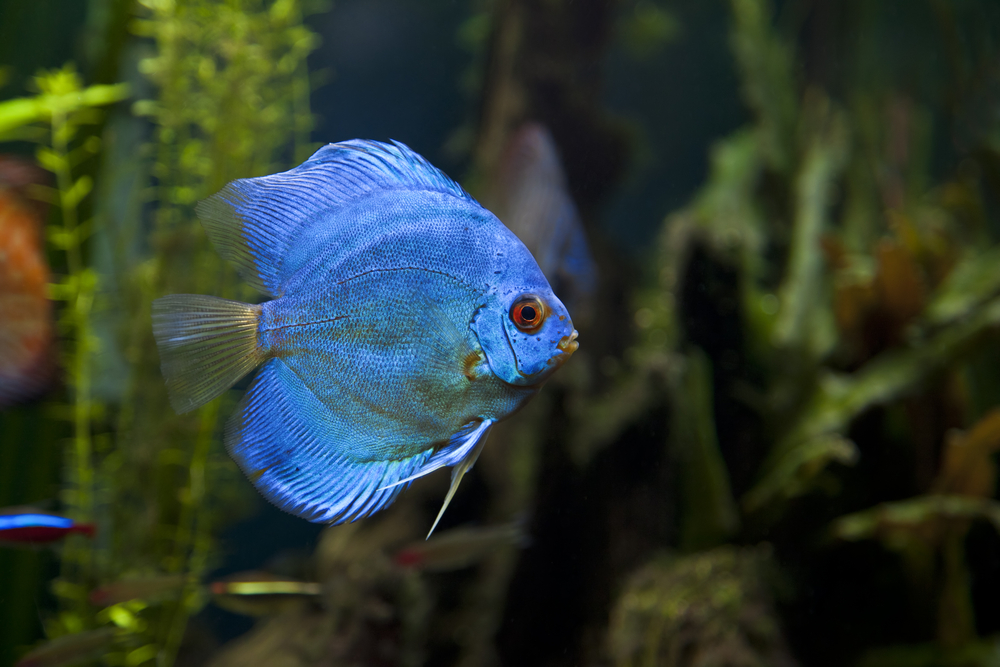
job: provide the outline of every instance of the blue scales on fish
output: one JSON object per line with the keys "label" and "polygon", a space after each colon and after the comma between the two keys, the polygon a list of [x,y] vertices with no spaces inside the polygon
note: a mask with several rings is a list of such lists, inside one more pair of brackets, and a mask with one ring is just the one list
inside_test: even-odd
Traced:
{"label": "blue scales on fish", "polygon": [[225,430],[225,447],[260,492],[279,508],[314,522],[332,524],[356,520],[388,506],[408,483],[442,467],[453,466],[451,486],[431,531],[437,525],[463,477],[477,459],[492,425],[519,410],[578,346],[571,318],[526,247],[493,215],[443,173],[403,144],[353,140],[324,146],[302,165],[282,173],[234,181],[196,208],[211,241],[247,282],[271,299],[255,306],[203,295],[170,295],[153,302],[153,328],[172,405],[180,413],[198,408],[256,369],[256,374]]}

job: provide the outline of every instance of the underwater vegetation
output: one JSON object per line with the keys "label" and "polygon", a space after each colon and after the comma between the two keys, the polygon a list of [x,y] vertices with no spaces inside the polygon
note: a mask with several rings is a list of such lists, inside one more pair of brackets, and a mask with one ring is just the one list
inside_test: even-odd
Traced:
{"label": "underwater vegetation", "polygon": [[[478,0],[416,3],[286,0],[91,0],[64,17],[47,16],[48,4],[0,0],[0,101],[0,197],[0,508],[0,665],[415,665],[968,666],[996,664],[1000,650],[1000,520],[996,459],[1000,446],[1000,10],[992,0],[717,0]],[[262,297],[216,249],[195,208],[220,190],[299,166],[323,146],[356,138],[411,144],[502,220],[527,246],[580,332],[580,349],[517,414],[492,426],[488,447],[468,446],[460,489],[439,471],[416,480],[404,494],[372,485],[370,497],[394,503],[359,521],[321,528],[304,548],[275,538],[306,522],[288,514],[264,529],[265,501],[239,467],[226,452],[226,420],[255,386],[233,376],[174,411],[169,357],[154,340],[155,301],[170,294],[208,294],[256,308]],[[391,91],[400,115],[419,103],[464,119],[445,136],[355,136],[353,127],[330,124],[320,98],[383,119],[338,85],[365,80],[373,100],[387,99],[376,65],[412,73],[414,87]],[[454,98],[436,100],[439,72],[397,31],[448,16],[455,43],[430,45],[455,63]],[[423,161],[394,161],[393,178],[412,177]],[[393,316],[412,325],[415,310],[397,297]],[[673,160],[694,141],[703,162]],[[343,58],[332,64],[324,50],[335,37]],[[440,462],[451,450],[435,446],[419,454]],[[698,98],[703,114],[675,114]],[[680,198],[670,178],[692,183]]]}
{"label": "underwater vegetation", "polygon": [[[713,146],[710,178],[689,207],[666,218],[658,250],[656,286],[639,295],[634,319],[641,332],[619,391],[657,401],[650,392],[664,391],[671,410],[670,439],[678,469],[680,500],[678,548],[699,553],[723,542],[773,540],[776,560],[797,573],[802,589],[812,576],[834,577],[857,557],[842,541],[877,540],[900,558],[881,567],[906,574],[899,594],[920,597],[920,604],[900,611],[918,632],[898,632],[899,647],[872,649],[862,664],[984,664],[995,651],[991,640],[980,640],[966,543],[974,524],[993,525],[992,409],[998,397],[987,370],[996,354],[994,230],[990,212],[996,204],[995,154],[968,136],[945,161],[932,159],[933,132],[962,124],[961,95],[973,95],[996,74],[996,35],[978,35],[979,61],[953,80],[953,108],[932,120],[933,112],[905,92],[884,88],[886,75],[861,56],[870,45],[860,44],[831,91],[816,82],[803,85],[791,42],[774,30],[768,3],[733,0],[731,43],[754,124]],[[803,663],[836,664],[832,640],[799,646]],[[971,29],[963,9],[932,4],[943,30]],[[858,5],[839,14],[878,21],[879,8]],[[823,612],[803,615],[789,627],[830,622]],[[667,647],[682,638],[663,625],[655,641]],[[611,643],[621,646],[632,630],[624,625],[611,629]],[[747,648],[746,664],[770,664],[773,660]],[[729,334],[715,335],[712,326],[732,326]],[[937,643],[912,644],[920,635]],[[858,641],[848,633],[837,642]]]}

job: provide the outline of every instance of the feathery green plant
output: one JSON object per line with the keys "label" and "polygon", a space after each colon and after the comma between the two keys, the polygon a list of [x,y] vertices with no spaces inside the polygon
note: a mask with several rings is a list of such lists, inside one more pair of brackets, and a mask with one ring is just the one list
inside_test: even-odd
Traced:
{"label": "feathery green plant", "polygon": [[[39,164],[52,172],[55,178],[55,188],[34,186],[33,195],[54,205],[60,222],[51,224],[47,230],[48,243],[57,253],[66,273],[50,286],[50,297],[63,304],[59,311],[62,364],[66,371],[69,406],[56,410],[72,423],[71,444],[65,455],[65,478],[62,500],[69,515],[77,521],[88,522],[94,520],[94,469],[93,454],[94,420],[104,412],[91,396],[91,363],[95,348],[91,327],[91,313],[98,281],[96,274],[87,264],[85,245],[95,226],[94,218],[80,220],[80,203],[91,191],[92,181],[87,175],[74,176],[75,168],[100,150],[100,140],[92,136],[83,138],[79,127],[95,120],[95,108],[125,99],[128,90],[125,85],[85,87],[72,65],[59,70],[41,73],[34,80],[40,93],[35,97],[7,102],[0,111],[0,122],[9,133],[30,122],[41,122],[48,126],[47,140],[36,152]],[[72,600],[74,611],[63,615],[57,634],[83,630],[78,614],[85,601],[81,588],[59,585],[66,581],[89,582],[92,578],[91,548],[78,535],[67,540],[62,556],[63,574],[56,586],[56,592]]]}
{"label": "feathery green plant", "polygon": [[298,0],[244,0],[222,3],[210,0],[144,0],[132,30],[155,45],[155,54],[139,62],[140,70],[155,85],[156,97],[136,102],[134,112],[152,121],[153,139],[147,146],[151,184],[147,192],[152,223],[151,258],[125,266],[118,286],[131,314],[125,323],[126,355],[134,371],[117,423],[119,446],[108,470],[129,470],[129,475],[113,475],[115,541],[111,577],[127,572],[158,572],[187,574],[187,585],[162,605],[148,604],[115,622],[142,635],[141,654],[130,653],[130,661],[155,658],[160,665],[173,663],[189,617],[205,603],[198,583],[212,563],[212,533],[226,514],[239,513],[230,500],[241,476],[219,446],[219,400],[190,415],[176,416],[169,406],[149,325],[149,305],[154,298],[172,292],[206,293],[252,300],[253,296],[209,245],[193,213],[193,205],[233,179],[277,171],[310,152],[309,82],[305,59],[319,41],[302,23],[303,7]]}
{"label": "feathery green plant", "polygon": [[[57,207],[60,221],[48,229],[48,241],[67,271],[52,287],[50,296],[60,302],[60,334],[71,404],[63,411],[72,426],[71,446],[67,448],[63,501],[73,519],[98,522],[99,536],[93,543],[72,536],[62,552],[62,571],[53,585],[61,611],[45,623],[49,637],[60,638],[98,628],[113,628],[112,645],[103,657],[107,664],[173,664],[190,615],[205,603],[199,582],[211,563],[212,534],[223,518],[235,515],[239,473],[219,447],[219,400],[193,415],[176,417],[168,405],[149,324],[149,303],[158,295],[181,291],[254,298],[209,246],[193,214],[193,204],[233,179],[277,171],[310,153],[309,81],[305,58],[319,41],[302,23],[303,8],[300,0],[145,0],[133,25],[134,34],[153,43],[156,52],[139,64],[156,88],[156,96],[134,103],[134,112],[152,122],[153,140],[144,148],[149,180],[140,179],[152,225],[137,217],[124,228],[102,229],[95,221],[111,207],[109,184],[100,184],[92,218],[81,214],[80,203],[93,191],[96,182],[77,168],[101,149],[101,138],[79,128],[96,120],[92,108],[125,98],[126,85],[85,87],[72,67],[38,76],[39,96],[0,103],[0,138],[44,138],[37,160],[55,175],[56,188],[37,188],[37,195]],[[95,305],[120,301],[109,313],[118,312],[126,357],[134,372],[120,405],[107,404],[94,397],[94,355],[99,345],[119,346],[98,336],[94,324]],[[187,584],[162,602],[142,599],[95,608],[88,595],[94,587],[131,574],[184,573]],[[142,239],[150,227],[149,257],[115,257],[111,267],[98,267],[88,242],[93,234],[127,233]],[[107,164],[101,175],[111,179],[124,165]],[[32,123],[45,125],[46,135],[32,131]]]}

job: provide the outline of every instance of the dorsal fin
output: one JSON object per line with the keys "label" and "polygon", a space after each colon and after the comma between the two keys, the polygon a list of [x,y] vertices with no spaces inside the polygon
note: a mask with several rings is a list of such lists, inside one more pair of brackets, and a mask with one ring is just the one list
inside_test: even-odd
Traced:
{"label": "dorsal fin", "polygon": [[285,261],[294,243],[307,243],[322,232],[310,229],[330,220],[323,213],[345,206],[374,193],[396,190],[440,192],[471,202],[475,202],[459,185],[401,142],[386,143],[356,139],[322,147],[306,162],[286,172],[255,178],[242,179],[231,182],[218,193],[200,203],[196,209],[210,238],[222,256],[235,264],[244,280],[257,289],[272,296],[280,295],[282,285],[289,276]]}

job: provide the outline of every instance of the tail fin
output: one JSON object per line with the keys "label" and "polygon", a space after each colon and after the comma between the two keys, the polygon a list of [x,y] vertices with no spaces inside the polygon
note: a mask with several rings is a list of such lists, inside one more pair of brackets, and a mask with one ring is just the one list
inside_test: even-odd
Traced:
{"label": "tail fin", "polygon": [[96,524],[90,523],[79,523],[73,525],[69,530],[70,533],[82,534],[90,538],[94,537],[96,533]]}
{"label": "tail fin", "polygon": [[262,307],[209,296],[175,294],[154,300],[152,311],[153,331],[161,358],[161,369],[166,381],[171,404],[177,413],[184,413],[196,409],[219,395],[265,360],[265,355],[258,345],[257,330]]}

